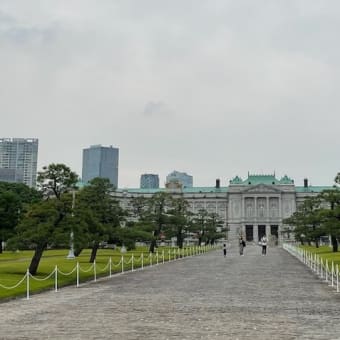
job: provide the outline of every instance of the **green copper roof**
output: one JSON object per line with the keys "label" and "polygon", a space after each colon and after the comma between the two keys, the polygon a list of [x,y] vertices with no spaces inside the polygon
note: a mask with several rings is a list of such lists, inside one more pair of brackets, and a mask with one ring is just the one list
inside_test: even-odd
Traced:
{"label": "green copper roof", "polygon": [[320,193],[325,190],[333,190],[336,189],[332,186],[310,186],[306,187],[302,186],[296,186],[295,188],[297,193]]}
{"label": "green copper roof", "polygon": [[243,181],[239,176],[234,177],[230,182],[230,184],[243,185],[253,185],[264,184],[271,185],[290,184],[294,184],[294,181],[286,175],[280,179],[281,180],[276,179],[275,174],[271,174],[267,175],[263,174],[260,175],[256,174],[249,174],[248,172],[248,177],[247,179]]}
{"label": "green copper roof", "polygon": [[[189,188],[184,188],[180,190],[178,190],[178,192],[189,193],[193,193],[197,194],[202,193],[216,193],[227,192],[228,188],[226,187],[222,187],[218,188],[214,187],[193,187]],[[123,192],[125,191],[129,193],[148,194],[152,194],[160,192],[177,192],[176,188],[175,190],[163,188],[144,189],[138,188],[129,188],[127,189],[120,189],[116,190],[119,192]]]}
{"label": "green copper roof", "polygon": [[[222,187],[218,188],[214,187],[192,187],[190,188],[185,188],[181,190],[178,190],[179,194],[181,192],[187,194],[193,194],[222,193],[228,193],[228,187]],[[163,188],[150,189],[132,188],[127,189],[118,189],[117,192],[126,192],[130,194],[154,194],[160,192],[178,192],[174,190]],[[288,182],[286,179],[284,181],[276,179],[266,175],[261,175],[260,177],[256,176],[249,176],[247,180],[254,181],[249,185],[264,184],[273,184],[269,181],[276,181],[276,184],[290,184],[293,182]],[[306,187],[302,186],[296,186],[295,189],[297,193],[319,193],[325,190],[329,190],[336,189],[332,186],[310,186]],[[248,185],[245,180],[240,183],[242,185]],[[283,182],[287,182],[289,183],[281,183]]]}

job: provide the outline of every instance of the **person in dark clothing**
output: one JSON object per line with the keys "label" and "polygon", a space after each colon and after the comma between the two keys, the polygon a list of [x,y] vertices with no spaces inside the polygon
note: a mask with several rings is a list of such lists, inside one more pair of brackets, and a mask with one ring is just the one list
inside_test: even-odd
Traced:
{"label": "person in dark clothing", "polygon": [[265,235],[261,238],[262,251],[262,255],[266,255],[267,253],[267,239]]}
{"label": "person in dark clothing", "polygon": [[244,253],[243,255],[244,248],[246,244],[245,245],[245,241],[244,241],[242,236],[240,236],[239,241],[239,246],[240,256],[241,254],[243,257]]}
{"label": "person in dark clothing", "polygon": [[224,257],[226,257],[227,251],[227,246],[225,242],[223,245],[223,251]]}

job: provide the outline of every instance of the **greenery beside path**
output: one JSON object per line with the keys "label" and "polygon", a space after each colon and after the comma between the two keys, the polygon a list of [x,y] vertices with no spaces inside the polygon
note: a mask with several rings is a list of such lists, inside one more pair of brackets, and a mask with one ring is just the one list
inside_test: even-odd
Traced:
{"label": "greenery beside path", "polygon": [[[75,259],[67,259],[68,249],[60,250],[48,250],[44,252],[40,264],[38,273],[34,277],[40,279],[44,279],[54,271],[57,264],[59,270],[65,273],[71,272],[75,267],[78,261],[81,269],[80,274],[80,283],[94,279],[94,271],[90,269],[92,265],[88,260],[92,250],[90,249],[84,249],[79,257]],[[140,247],[136,249],[122,254],[119,248],[115,250],[111,249],[99,249],[96,258],[96,269],[97,277],[109,275],[109,268],[107,265],[111,256],[112,262],[112,273],[121,272],[121,265],[117,266],[120,261],[122,256],[124,256],[124,271],[131,270],[131,262],[128,263],[133,253],[135,259],[134,268],[141,267],[140,255],[143,254],[144,260],[144,266],[150,265],[150,254],[147,247]],[[9,252],[7,251],[0,256],[0,284],[9,287],[16,285],[24,276],[29,266],[34,251]],[[0,300],[5,298],[22,297],[26,295],[26,279],[16,288],[8,290],[0,286]],[[30,281],[30,292],[37,292],[48,289],[54,289],[55,277],[53,274],[50,278],[44,281],[37,281],[31,278]],[[169,249],[171,260],[179,256],[178,248],[158,247],[158,262],[162,263],[162,253],[164,250],[164,260],[169,261]],[[76,285],[76,270],[70,275],[66,276],[58,273],[58,287],[69,285]],[[180,250],[185,256],[189,253],[189,248],[185,248]],[[152,263],[155,264],[157,260],[156,254],[152,254]],[[104,271],[105,265],[107,267]]]}
{"label": "greenery beside path", "polygon": [[333,252],[332,248],[328,246],[321,246],[318,248],[317,248],[313,246],[300,246],[300,248],[304,249],[313,254],[317,254],[321,258],[324,260],[326,260],[327,259],[330,264],[333,260],[335,265],[338,264],[340,265],[340,252]]}

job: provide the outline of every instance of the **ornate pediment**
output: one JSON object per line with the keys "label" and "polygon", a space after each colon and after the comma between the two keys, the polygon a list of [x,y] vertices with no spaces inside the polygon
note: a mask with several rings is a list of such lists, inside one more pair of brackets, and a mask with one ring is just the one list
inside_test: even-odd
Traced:
{"label": "ornate pediment", "polygon": [[244,193],[260,193],[258,194],[267,193],[274,193],[278,194],[282,191],[272,186],[267,185],[263,184],[257,184],[259,185],[251,186],[241,191]]}

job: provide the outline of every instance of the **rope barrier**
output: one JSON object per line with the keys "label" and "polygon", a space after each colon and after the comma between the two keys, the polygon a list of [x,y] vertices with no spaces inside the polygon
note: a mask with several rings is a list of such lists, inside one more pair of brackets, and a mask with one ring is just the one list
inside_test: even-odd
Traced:
{"label": "rope barrier", "polygon": [[9,290],[17,288],[20,284],[22,284],[25,279],[26,279],[27,275],[27,272],[22,279],[17,283],[13,286],[10,286],[10,287],[0,284],[0,287],[4,289]]}
{"label": "rope barrier", "polygon": [[89,268],[85,270],[83,269],[79,266],[79,271],[83,273],[86,273],[91,271],[94,265],[92,264]]}
{"label": "rope barrier", "polygon": [[59,274],[66,276],[72,275],[77,268],[77,266],[75,266],[71,271],[67,273],[63,272],[59,269],[58,270]]}
{"label": "rope barrier", "polygon": [[283,249],[284,249],[291,254],[296,257],[307,266],[314,272],[323,280],[327,283],[330,282],[329,286],[335,288],[338,294],[339,292],[339,264],[334,265],[334,261],[332,261],[330,265],[328,259],[323,260],[319,255],[311,253],[304,249],[302,250],[295,246],[290,244],[283,244]]}
{"label": "rope barrier", "polygon": [[[140,264],[142,270],[145,266],[145,260],[148,260],[150,268],[154,264],[165,263],[165,252],[163,248],[161,255],[161,259],[158,251],[154,254],[150,252],[146,257],[143,252],[136,259],[133,253],[128,261],[124,261],[124,256],[122,255],[119,262],[115,264],[112,262],[112,258],[110,256],[108,263],[102,268],[96,266],[96,261],[86,269],[82,269],[78,261],[76,265],[70,272],[64,272],[59,269],[57,265],[55,267],[52,272],[43,278],[36,277],[30,274],[28,268],[22,279],[12,286],[0,284],[0,288],[8,290],[14,289],[21,285],[26,279],[26,299],[29,300],[30,296],[30,278],[39,282],[46,281],[54,276],[54,289],[56,293],[58,290],[58,274],[65,276],[71,276],[76,270],[76,287],[79,287],[80,277],[80,273],[88,273],[93,270],[94,282],[97,282],[97,272],[102,272],[109,271],[109,277],[112,277],[112,269],[116,267],[121,267],[121,273],[124,273],[124,264],[131,264],[131,272],[135,271],[135,265]],[[168,249],[168,260],[169,262],[189,256],[199,255],[217,247],[207,246],[202,247],[193,246],[195,247],[173,249],[173,255],[170,249]],[[339,268],[337,264],[336,268],[332,262],[332,271],[330,275],[332,275],[332,286],[336,286],[339,292]],[[323,270],[322,258],[319,262],[321,275]],[[328,263],[326,263],[326,273],[328,273]],[[303,258],[304,254],[302,251],[301,255]],[[336,284],[334,284],[334,279],[336,280]]]}
{"label": "rope barrier", "polygon": [[47,277],[43,278],[40,279],[40,278],[35,277],[31,274],[29,272],[29,275],[33,280],[38,281],[40,282],[45,281],[52,277],[55,273],[55,270],[53,270]]}

